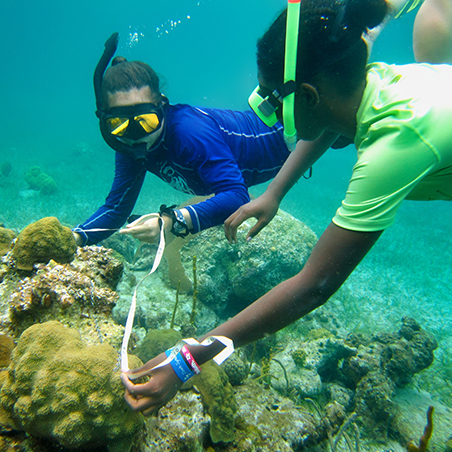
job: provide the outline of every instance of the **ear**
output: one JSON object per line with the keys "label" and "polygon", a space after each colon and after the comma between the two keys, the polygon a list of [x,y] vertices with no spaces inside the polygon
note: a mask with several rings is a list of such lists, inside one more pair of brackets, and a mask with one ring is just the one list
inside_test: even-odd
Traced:
{"label": "ear", "polygon": [[297,95],[302,96],[302,97],[305,101],[309,107],[313,108],[316,107],[320,100],[320,98],[317,89],[313,86],[307,83],[302,83],[299,87],[297,91]]}

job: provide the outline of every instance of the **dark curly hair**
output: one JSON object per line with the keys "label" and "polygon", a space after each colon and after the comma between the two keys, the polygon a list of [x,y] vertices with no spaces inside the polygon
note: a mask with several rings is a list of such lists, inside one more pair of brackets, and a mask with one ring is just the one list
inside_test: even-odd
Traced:
{"label": "dark curly hair", "polygon": [[[300,10],[296,78],[297,83],[311,82],[315,76],[321,73],[333,79],[346,93],[351,91],[366,77],[367,56],[367,47],[362,37],[364,33],[380,24],[388,12],[388,6],[385,0],[302,0]],[[287,10],[286,8],[278,17],[263,36],[257,42],[257,62],[259,74],[268,84],[280,85],[283,81]]]}

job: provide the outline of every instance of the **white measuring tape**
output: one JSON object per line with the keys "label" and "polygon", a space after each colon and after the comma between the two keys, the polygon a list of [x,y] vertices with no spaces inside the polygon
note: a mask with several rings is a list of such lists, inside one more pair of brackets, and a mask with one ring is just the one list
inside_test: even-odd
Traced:
{"label": "white measuring tape", "polygon": [[[152,214],[144,215],[134,222],[134,226],[140,224],[151,218],[159,218],[160,233],[158,249],[150,272],[139,281],[135,287],[132,298],[132,302],[127,317],[120,355],[121,361],[121,371],[126,373],[129,369],[128,362],[128,346],[133,326],[135,315],[137,300],[137,291],[141,283],[148,277],[157,270],[160,264],[165,248],[164,221],[158,212]],[[151,369],[132,374],[128,374],[128,379],[133,380],[149,374],[155,369],[169,364],[177,355],[185,344],[195,346],[210,346],[216,339],[226,347],[212,359],[219,365],[225,361],[234,351],[233,341],[227,337],[221,336],[210,336],[200,343],[196,339],[192,338],[183,339],[176,344],[171,350],[170,355],[161,363]],[[109,229],[90,229],[85,232],[94,232],[105,231]]]}

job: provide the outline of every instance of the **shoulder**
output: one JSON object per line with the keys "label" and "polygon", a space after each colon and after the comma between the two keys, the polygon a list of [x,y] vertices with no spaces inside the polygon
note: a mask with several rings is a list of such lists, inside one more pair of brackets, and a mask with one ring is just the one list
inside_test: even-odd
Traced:
{"label": "shoulder", "polygon": [[204,109],[184,104],[172,105],[168,117],[167,134],[167,138],[175,141],[180,145],[188,143],[194,143],[198,144],[208,141],[221,139],[220,126],[218,122],[209,109]]}
{"label": "shoulder", "polygon": [[170,106],[169,113],[169,123],[174,127],[190,127],[209,124],[209,114],[208,114],[197,107],[185,104],[176,104]]}

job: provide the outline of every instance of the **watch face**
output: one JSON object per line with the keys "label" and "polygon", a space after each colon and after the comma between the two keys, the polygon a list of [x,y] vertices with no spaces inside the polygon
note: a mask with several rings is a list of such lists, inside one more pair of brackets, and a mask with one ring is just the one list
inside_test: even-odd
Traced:
{"label": "watch face", "polygon": [[174,223],[173,228],[175,231],[180,232],[186,232],[187,230],[187,226],[182,224],[178,221]]}
{"label": "watch face", "polygon": [[185,219],[180,211],[176,210],[174,210],[174,222],[172,227],[172,231],[174,235],[184,237],[188,235],[189,233],[187,225]]}

